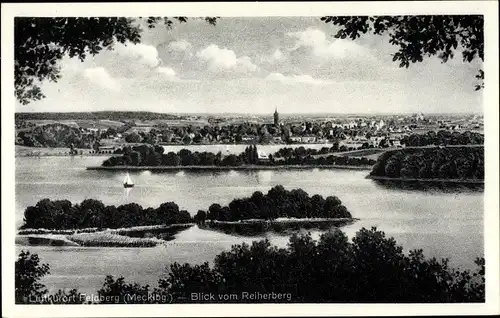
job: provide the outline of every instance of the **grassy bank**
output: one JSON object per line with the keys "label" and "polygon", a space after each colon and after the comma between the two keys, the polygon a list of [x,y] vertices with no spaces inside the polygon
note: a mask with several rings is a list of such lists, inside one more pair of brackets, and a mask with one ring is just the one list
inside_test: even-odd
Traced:
{"label": "grassy bank", "polygon": [[24,229],[20,229],[17,234],[20,235],[41,234],[51,234],[55,235],[60,234],[65,235],[69,235],[77,233],[91,233],[101,231],[104,229],[94,228],[90,228],[66,230],[47,229],[41,228],[32,229],[34,228],[26,228]]}
{"label": "grassy bank", "polygon": [[202,228],[216,230],[228,234],[235,234],[245,236],[253,236],[268,232],[273,232],[283,234],[288,234],[302,230],[314,229],[323,230],[327,230],[333,227],[340,227],[348,225],[358,220],[355,218],[317,218],[289,219],[282,218],[270,221],[259,219],[239,221],[208,221],[198,227]]}
{"label": "grassy bank", "polygon": [[177,233],[194,225],[191,223],[184,224],[164,225],[140,226],[127,228],[107,229],[90,228],[75,230],[32,229],[20,229],[16,238],[16,244],[23,245],[69,246],[104,247],[153,247],[157,245],[173,239]]}
{"label": "grassy bank", "polygon": [[69,148],[56,148],[34,147],[30,147],[18,145],[15,145],[15,157],[68,157],[72,156],[76,157],[81,156],[94,156],[109,157],[117,154],[105,153],[94,153],[92,149],[85,148],[85,149],[81,148],[75,149],[78,153],[75,155],[70,155]]}
{"label": "grassy bank", "polygon": [[372,166],[359,166],[337,165],[243,165],[239,166],[90,166],[85,168],[88,170],[96,170],[119,171],[141,171],[145,170],[154,171],[178,171],[182,170],[201,171],[225,171],[234,170],[243,171],[266,170],[300,170],[323,169],[336,169],[359,170],[371,170]]}
{"label": "grassy bank", "polygon": [[33,234],[31,235],[17,235],[15,239],[15,244],[28,246],[32,245],[55,246],[78,246],[78,244],[70,240],[64,235],[51,234],[39,235]]}

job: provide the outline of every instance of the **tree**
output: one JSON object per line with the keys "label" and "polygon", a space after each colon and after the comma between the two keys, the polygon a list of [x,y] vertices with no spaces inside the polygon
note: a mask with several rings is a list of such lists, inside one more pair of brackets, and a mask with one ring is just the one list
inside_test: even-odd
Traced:
{"label": "tree", "polygon": [[47,294],[47,291],[44,285],[39,282],[41,278],[49,273],[49,266],[46,264],[40,264],[40,260],[37,254],[31,254],[27,251],[21,251],[15,264],[15,300],[17,304],[24,304],[36,302],[40,303],[43,296]]}
{"label": "tree", "polygon": [[[352,16],[346,17],[326,16],[320,19],[326,23],[331,23],[341,27],[334,37],[342,39],[350,38],[354,40],[363,34],[370,33],[377,35],[388,34],[390,39],[389,43],[400,48],[397,52],[393,54],[393,61],[400,62],[399,66],[408,68],[411,63],[422,62],[424,57],[437,55],[444,63],[454,56],[456,50],[460,48],[462,55],[463,61],[470,62],[476,58],[484,61],[484,19],[482,15],[422,15],[418,16]],[[478,90],[484,87],[484,70],[478,70],[477,79],[481,81],[474,89]]]}
{"label": "tree", "polygon": [[125,141],[129,143],[140,143],[142,139],[142,137],[138,134],[134,132],[125,137]]}
{"label": "tree", "polygon": [[[37,18],[15,17],[14,22],[14,59],[15,95],[19,102],[25,105],[32,101],[39,100],[45,97],[38,85],[44,81],[56,82],[61,78],[58,62],[66,55],[72,58],[76,57],[82,61],[88,56],[94,56],[104,49],[112,50],[114,43],[131,44],[141,43],[141,30],[140,22],[145,22],[148,28],[153,28],[162,19],[167,27],[171,28],[175,21],[182,23],[187,22],[188,18],[184,17],[152,17],[135,19],[123,17],[112,17],[44,18]],[[204,19],[210,24],[215,25],[217,17],[208,17]]]}
{"label": "tree", "polygon": [[123,277],[120,277],[116,279],[111,275],[107,275],[103,284],[102,288],[98,290],[98,296],[104,300],[99,303],[106,304],[117,304],[140,303],[148,303],[149,289],[149,285],[142,286],[136,283],[126,283]]}
{"label": "tree", "polygon": [[207,213],[203,210],[198,210],[197,215],[196,213],[195,218],[196,222],[202,225],[204,224],[207,217]]}
{"label": "tree", "polygon": [[183,137],[182,142],[186,145],[191,144],[192,142],[192,138],[187,134]]}

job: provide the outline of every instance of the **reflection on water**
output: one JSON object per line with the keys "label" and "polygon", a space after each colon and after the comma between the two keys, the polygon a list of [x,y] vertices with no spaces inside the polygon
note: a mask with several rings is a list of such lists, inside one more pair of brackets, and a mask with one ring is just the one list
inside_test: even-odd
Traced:
{"label": "reflection on water", "polygon": [[127,200],[130,196],[130,192],[132,191],[132,188],[124,188],[124,196]]}
{"label": "reflection on water", "polygon": [[482,192],[484,189],[484,184],[476,183],[461,183],[447,182],[437,181],[433,182],[405,181],[381,180],[372,180],[376,185],[380,187],[392,190],[397,189],[401,190],[416,191],[435,191],[448,193],[463,192]]}
{"label": "reflection on water", "polygon": [[[118,205],[135,202],[145,207],[158,207],[161,203],[172,201],[193,214],[200,209],[206,210],[212,203],[227,204],[235,198],[247,197],[257,190],[266,193],[271,187],[280,184],[288,189],[301,188],[309,194],[334,195],[341,199],[352,215],[361,220],[343,228],[350,238],[362,227],[376,227],[395,239],[406,250],[422,247],[426,256],[441,258],[448,257],[452,266],[473,267],[473,260],[483,255],[483,192],[471,190],[463,191],[446,191],[431,189],[417,191],[403,187],[383,185],[365,178],[367,171],[331,170],[308,171],[304,170],[288,171],[284,170],[266,171],[194,171],[150,173],[131,171],[130,175],[136,186],[128,189],[123,188],[123,172],[84,170],[85,166],[99,165],[105,157],[48,157],[40,158],[16,158],[16,199],[15,218],[17,227],[22,224],[24,210],[44,198],[57,199],[67,199],[74,203],[90,198],[101,200],[106,205]],[[40,255],[42,262],[51,264],[51,274],[43,281],[53,288],[77,287],[88,292],[98,290],[106,274],[121,275],[132,281],[154,284],[167,265],[174,261],[197,263],[212,261],[218,253],[244,241],[249,242],[257,238],[245,238],[192,227],[175,235],[175,239],[162,246],[147,249],[135,248],[95,248],[30,246],[29,250]],[[267,234],[273,244],[285,246],[288,240],[286,236]],[[313,237],[319,237],[319,232],[313,232]],[[18,251],[26,246],[17,246]]]}
{"label": "reflection on water", "polygon": [[260,171],[256,171],[255,174],[258,183],[259,182],[265,184],[269,183],[272,179],[273,171],[267,170],[264,170]]}
{"label": "reflection on water", "polygon": [[228,173],[229,177],[233,177],[238,176],[238,172],[234,170],[230,170]]}
{"label": "reflection on water", "polygon": [[185,172],[183,171],[179,171],[174,174],[178,177],[181,177],[185,175]]}

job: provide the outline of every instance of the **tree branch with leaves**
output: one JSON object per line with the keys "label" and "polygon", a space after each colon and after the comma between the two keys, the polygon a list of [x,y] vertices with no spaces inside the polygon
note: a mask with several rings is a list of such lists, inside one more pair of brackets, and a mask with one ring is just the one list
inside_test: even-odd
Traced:
{"label": "tree branch with leaves", "polygon": [[[17,17],[14,21],[14,58],[15,96],[20,103],[26,105],[32,101],[39,100],[45,97],[39,85],[44,81],[56,82],[61,78],[59,62],[65,55],[84,61],[86,57],[98,54],[104,49],[113,50],[113,43],[132,44],[140,43],[142,30],[140,22],[145,21],[148,28],[153,28],[162,20],[167,28],[172,28],[175,22],[184,23],[193,18],[183,17],[154,17],[140,18],[110,17],[106,18],[90,17],[44,18],[33,18]],[[218,17],[200,18],[212,25],[216,24]]]}

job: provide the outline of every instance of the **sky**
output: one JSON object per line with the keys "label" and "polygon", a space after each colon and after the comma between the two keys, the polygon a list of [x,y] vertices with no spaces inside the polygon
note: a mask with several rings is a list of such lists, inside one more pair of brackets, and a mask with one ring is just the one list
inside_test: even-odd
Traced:
{"label": "sky", "polygon": [[176,24],[170,30],[160,24],[154,29],[144,28],[141,44],[116,44],[113,51],[105,51],[82,62],[66,57],[60,61],[62,78],[56,83],[44,82],[41,87],[47,98],[26,105],[16,104],[16,112],[102,111],[107,110],[148,111],[170,113],[246,113],[269,114],[276,108],[282,113],[441,113],[483,112],[482,91],[474,91],[475,77],[482,62],[463,63],[459,54],[445,64],[436,57],[424,58],[423,62],[411,65],[408,69],[399,67],[397,62],[392,62],[392,54],[398,50],[389,44],[387,36],[366,35],[354,41],[333,38],[338,27],[324,23],[317,17],[284,17],[228,18],[223,16],[214,27],[201,20],[190,20],[184,24]]}

